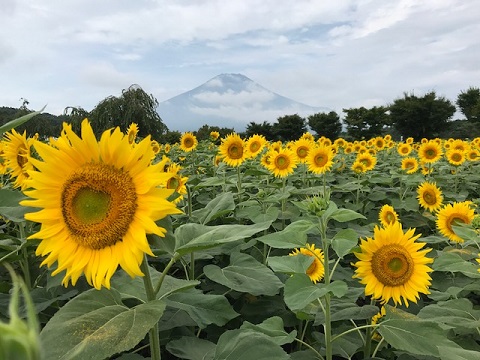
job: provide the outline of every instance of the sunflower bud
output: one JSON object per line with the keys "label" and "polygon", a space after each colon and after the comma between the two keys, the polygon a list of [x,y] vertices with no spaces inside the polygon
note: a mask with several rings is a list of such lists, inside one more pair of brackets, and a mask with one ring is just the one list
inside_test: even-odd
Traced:
{"label": "sunflower bud", "polygon": [[315,196],[309,199],[307,199],[307,209],[310,214],[316,216],[320,217],[325,211],[329,207],[330,201],[330,197],[328,193],[326,197],[320,196]]}
{"label": "sunflower bud", "polygon": [[[0,359],[14,359],[37,360],[41,359],[39,335],[39,326],[32,301],[28,291],[23,281],[8,267],[8,269],[11,274],[13,281],[13,289],[9,309],[10,322],[6,323],[0,322]],[[20,289],[22,290],[27,311],[27,317],[26,321],[21,319],[19,315],[19,297]]]}

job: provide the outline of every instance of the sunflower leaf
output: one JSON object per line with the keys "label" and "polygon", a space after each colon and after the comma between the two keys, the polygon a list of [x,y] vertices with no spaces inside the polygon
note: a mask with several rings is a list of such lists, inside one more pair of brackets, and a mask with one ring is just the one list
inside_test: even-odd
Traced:
{"label": "sunflower leaf", "polygon": [[343,258],[345,255],[349,254],[354,247],[358,244],[358,235],[354,230],[350,229],[342,229],[336,234],[332,240],[332,247],[338,256],[339,258]]}
{"label": "sunflower leaf", "polygon": [[45,359],[62,360],[77,358],[96,360],[104,359],[132,348],[142,340],[154,324],[158,322],[165,309],[165,302],[156,300],[129,308],[121,302],[120,294],[114,289],[109,290],[103,289],[99,291],[95,289],[90,289],[71,300],[54,315],[42,330],[40,336],[43,347]]}
{"label": "sunflower leaf", "polygon": [[206,224],[215,219],[231,212],[235,209],[235,205],[233,195],[231,192],[226,192],[216,197],[207,204],[204,208],[196,210],[192,213],[192,218],[201,223],[202,224]]}
{"label": "sunflower leaf", "polygon": [[184,359],[197,360],[212,360],[215,350],[216,345],[210,341],[198,338],[194,336],[184,336],[180,338],[172,341],[171,341],[166,345],[166,349],[172,354],[178,358]]}
{"label": "sunflower leaf", "polygon": [[175,231],[176,247],[175,251],[181,255],[183,255],[204,249],[212,248],[223,244],[248,238],[261,231],[268,229],[271,225],[271,221],[250,225],[225,225],[209,226],[197,224],[185,224],[181,226]]}
{"label": "sunflower leaf", "polygon": [[288,255],[284,256],[268,257],[268,265],[273,271],[282,273],[291,274],[298,273],[305,274],[309,267],[312,263],[314,261],[314,257],[305,255],[300,253],[296,256],[292,256]]}
{"label": "sunflower leaf", "polygon": [[287,249],[303,247],[305,246],[307,239],[307,233],[317,225],[308,220],[299,220],[290,224],[283,230],[278,232],[265,235],[256,239],[274,248],[278,248]]}
{"label": "sunflower leaf", "polygon": [[9,189],[0,189],[0,215],[4,216],[7,219],[14,222],[20,222],[25,221],[24,216],[27,213],[36,211],[37,209],[31,207],[27,207],[19,205],[20,201],[27,199],[27,198],[22,192]]}
{"label": "sunflower leaf", "polygon": [[240,292],[249,293],[255,296],[262,295],[272,296],[276,295],[283,286],[282,282],[278,278],[270,269],[256,260],[252,256],[239,252],[231,254],[231,264],[223,269],[215,265],[210,264],[205,266],[203,270],[205,274],[208,278],[229,288]]}

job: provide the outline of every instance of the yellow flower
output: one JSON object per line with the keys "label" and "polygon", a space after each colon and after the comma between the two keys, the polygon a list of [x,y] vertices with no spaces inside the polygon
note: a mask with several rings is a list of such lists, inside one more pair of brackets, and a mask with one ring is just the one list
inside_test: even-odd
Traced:
{"label": "yellow flower", "polygon": [[465,152],[461,150],[454,149],[450,149],[450,150],[446,152],[446,157],[449,163],[455,166],[458,166],[465,162],[466,158]]}
{"label": "yellow flower", "polygon": [[365,285],[365,295],[371,295],[373,299],[379,299],[383,304],[392,299],[395,305],[404,303],[408,307],[410,301],[416,303],[420,293],[429,294],[428,288],[431,283],[431,278],[428,273],[433,270],[426,265],[434,261],[425,255],[432,249],[419,250],[426,244],[415,242],[421,235],[414,235],[415,229],[409,229],[404,233],[400,223],[396,222],[384,228],[374,227],[374,238],[361,239],[360,251],[354,254],[360,260],[353,264],[356,268],[354,278],[359,278],[361,283]]}
{"label": "yellow flower", "polygon": [[321,174],[331,170],[333,163],[334,154],[330,146],[316,146],[309,151],[306,162],[308,166],[308,170],[316,174]]}
{"label": "yellow flower", "polygon": [[322,280],[324,276],[324,270],[325,272],[324,263],[324,257],[323,253],[321,249],[315,248],[315,244],[309,244],[307,243],[305,247],[299,249],[295,249],[292,253],[288,254],[291,256],[295,256],[301,254],[315,258],[312,263],[307,270],[306,273],[308,275],[312,282],[316,283]]}
{"label": "yellow flower", "polygon": [[171,145],[168,143],[167,144],[166,143],[164,147],[164,151],[167,155],[169,153],[171,149]]}
{"label": "yellow flower", "polygon": [[180,149],[186,152],[190,152],[194,150],[197,146],[198,145],[198,141],[195,135],[191,132],[187,132],[183,133],[180,139]]}
{"label": "yellow flower", "polygon": [[479,161],[480,159],[480,151],[476,149],[470,149],[466,154],[467,159],[470,161]]}
{"label": "yellow flower", "polygon": [[134,144],[135,140],[139,130],[138,127],[139,126],[135,123],[131,123],[126,132],[129,144]]}
{"label": "yellow flower", "polygon": [[368,153],[359,154],[357,155],[356,162],[359,162],[363,164],[365,168],[365,171],[368,171],[373,170],[376,164],[377,160],[375,156],[373,156],[367,152]]}
{"label": "yellow flower", "polygon": [[168,180],[166,184],[166,188],[175,190],[175,192],[179,195],[172,201],[176,204],[180,202],[184,197],[187,193],[186,182],[188,181],[188,177],[183,177],[180,173],[181,168],[178,164],[172,163],[167,168],[167,173],[172,175]]}
{"label": "yellow flower", "polygon": [[71,280],[73,286],[83,273],[88,283],[98,289],[104,286],[110,288],[110,279],[119,265],[132,277],[144,275],[139,266],[142,262],[145,254],[153,255],[146,237],[147,232],[164,237],[166,230],[156,225],[155,221],[180,211],[167,199],[174,191],[158,187],[172,175],[163,172],[162,164],[151,165],[153,153],[148,136],[132,148],[127,137],[118,129],[105,131],[98,143],[87,119],[81,123],[81,138],[74,133],[69,125],[64,124],[62,135],[63,141],[57,142],[57,148],[38,142],[33,145],[43,161],[31,159],[37,171],[30,171],[30,189],[24,193],[32,199],[22,201],[20,205],[41,208],[38,212],[25,214],[26,219],[41,223],[40,231],[32,235],[28,239],[41,239],[35,254],[46,257],[41,264],[50,267],[56,261],[58,265],[53,275],[66,271],[63,282],[66,287]]}
{"label": "yellow flower", "polygon": [[161,149],[161,145],[156,141],[154,140],[151,141],[151,145],[154,155],[155,155],[159,153]]}
{"label": "yellow flower", "polygon": [[215,131],[211,131],[210,134],[210,136],[211,140],[216,141],[219,137],[220,136],[219,132]]}
{"label": "yellow flower", "polygon": [[405,156],[409,155],[412,150],[412,146],[410,144],[404,143],[399,143],[397,147],[397,151],[401,156]]}
{"label": "yellow flower", "polygon": [[363,173],[365,173],[367,171],[365,165],[362,163],[358,161],[356,161],[352,164],[351,168],[354,172],[358,174]]}
{"label": "yellow flower", "polygon": [[245,146],[246,156],[249,158],[253,158],[257,156],[263,149],[266,145],[267,141],[263,135],[259,135],[255,134],[248,139]]}
{"label": "yellow flower", "polygon": [[34,169],[31,162],[31,151],[30,149],[34,140],[26,137],[26,132],[20,134],[13,129],[11,131],[6,133],[3,148],[3,153],[4,165],[8,174],[14,178],[13,187],[16,188],[20,187],[22,190],[28,188],[29,171]]}
{"label": "yellow flower", "polygon": [[428,182],[424,182],[418,186],[417,191],[417,198],[421,206],[431,212],[437,211],[442,205],[443,200],[443,196],[441,190],[437,187],[435,183]]}
{"label": "yellow flower", "polygon": [[422,163],[433,163],[439,160],[441,157],[443,153],[441,146],[436,141],[432,140],[421,144],[418,150],[418,155]]}
{"label": "yellow flower", "polygon": [[385,140],[383,137],[376,137],[374,140],[374,145],[377,151],[383,150],[384,149],[386,145]]}
{"label": "yellow flower", "polygon": [[240,166],[246,159],[245,144],[244,140],[236,133],[233,133],[222,139],[222,143],[219,147],[219,152],[222,157],[224,162],[228,165],[234,167]]}
{"label": "yellow flower", "polygon": [[411,157],[407,157],[402,160],[401,167],[402,170],[406,171],[407,174],[411,174],[415,173],[418,169],[418,162],[415,158]]}
{"label": "yellow flower", "polygon": [[437,214],[436,226],[440,233],[452,241],[460,243],[465,241],[453,231],[452,225],[459,224],[459,223],[470,224],[474,217],[474,211],[471,207],[472,202],[468,201],[462,202],[455,202],[452,204],[448,204],[439,210]]}
{"label": "yellow flower", "polygon": [[307,162],[307,157],[311,148],[314,146],[312,141],[308,139],[304,138],[301,138],[294,142],[292,150],[295,152],[298,162],[303,163]]}
{"label": "yellow flower", "polygon": [[5,142],[1,140],[0,141],[0,175],[2,175],[6,173],[7,171],[6,163],[6,159],[4,157],[4,146]]}
{"label": "yellow flower", "polygon": [[268,155],[268,159],[269,163],[267,169],[277,177],[285,177],[293,173],[295,168],[297,167],[296,163],[296,159],[294,153],[290,149],[286,148],[280,148],[278,152],[273,150],[269,151]]}
{"label": "yellow flower", "polygon": [[398,215],[392,206],[386,204],[385,203],[380,210],[379,215],[379,220],[382,226],[385,227],[394,223],[398,221]]}

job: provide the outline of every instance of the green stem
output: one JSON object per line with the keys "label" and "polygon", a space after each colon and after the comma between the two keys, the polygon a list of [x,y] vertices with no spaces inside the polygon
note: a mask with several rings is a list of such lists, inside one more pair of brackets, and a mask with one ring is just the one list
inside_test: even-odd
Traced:
{"label": "green stem", "polygon": [[345,331],[339,334],[332,338],[332,342],[345,335],[352,332],[358,331],[362,329],[370,329],[378,327],[378,325],[374,325],[369,325],[357,326],[351,329]]}
{"label": "green stem", "polygon": [[285,227],[285,218],[284,214],[286,210],[286,204],[285,193],[286,181],[286,177],[283,177],[282,182],[282,197],[281,204],[282,222],[282,229],[286,228]]}
{"label": "green stem", "polygon": [[[325,305],[324,310],[325,318],[324,331],[326,351],[326,360],[332,360],[332,345],[331,322],[330,293],[328,291],[325,297]],[[327,286],[330,282],[329,255],[329,246],[326,233],[327,227],[327,223],[326,219],[322,218],[320,220],[320,231],[322,240],[322,244],[324,255],[324,281]]]}
{"label": "green stem", "polygon": [[[22,262],[23,263],[22,268],[24,275],[25,283],[28,289],[30,290],[32,285],[31,280],[31,276],[30,272],[28,254],[28,250],[26,244],[24,244],[26,245],[21,247],[22,257],[23,257]],[[25,231],[25,223],[20,221],[19,226],[20,238],[22,242],[22,243],[28,241],[26,240]]]}
{"label": "green stem", "polygon": [[384,340],[383,336],[375,348],[372,354],[373,359],[376,355],[376,354],[380,348],[380,347]]}
{"label": "green stem", "polygon": [[154,294],[156,297],[161,288],[163,282],[166,275],[170,269],[178,259],[181,256],[177,253],[175,253],[163,271],[160,276],[157,284],[154,289]]}
{"label": "green stem", "polygon": [[[151,356],[151,360],[161,360],[160,341],[159,337],[159,333],[158,322],[149,330],[149,337]],[[148,302],[155,300],[156,294],[154,290],[147,259],[145,254],[143,261],[140,267],[144,274],[143,279]]]}
{"label": "green stem", "polygon": [[305,346],[311,350],[316,354],[319,359],[324,360],[323,356],[314,348],[312,346],[305,342],[299,339],[295,338],[295,342],[296,341]]}
{"label": "green stem", "polygon": [[189,280],[194,280],[195,278],[195,254],[193,251],[190,255],[189,274]]}
{"label": "green stem", "polygon": [[237,166],[237,190],[239,195],[242,189],[242,184],[241,177],[240,166]]}

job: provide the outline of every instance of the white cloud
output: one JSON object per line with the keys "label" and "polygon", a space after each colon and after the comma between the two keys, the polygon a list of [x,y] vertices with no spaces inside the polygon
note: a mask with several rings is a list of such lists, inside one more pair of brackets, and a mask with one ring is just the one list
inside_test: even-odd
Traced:
{"label": "white cloud", "polygon": [[232,90],[228,90],[222,93],[218,92],[203,92],[199,94],[194,95],[194,98],[207,104],[214,104],[218,106],[229,104],[240,107],[243,106],[248,106],[252,104],[257,104],[263,102],[268,101],[274,98],[274,96],[271,92],[259,90],[260,91],[245,91],[235,92]]}
{"label": "white cloud", "polygon": [[129,74],[123,73],[117,70],[114,66],[110,64],[105,62],[97,63],[90,64],[86,66],[81,70],[79,74],[79,78],[83,81],[88,84],[102,87],[115,88],[119,88],[131,85],[134,81],[133,76]]}

